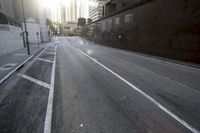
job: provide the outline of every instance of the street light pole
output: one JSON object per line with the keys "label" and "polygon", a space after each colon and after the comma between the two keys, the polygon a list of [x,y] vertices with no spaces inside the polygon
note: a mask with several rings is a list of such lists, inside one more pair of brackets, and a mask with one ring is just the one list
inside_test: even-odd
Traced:
{"label": "street light pole", "polygon": [[22,4],[23,18],[24,22],[24,26],[26,38],[27,48],[28,55],[30,55],[30,50],[29,45],[28,34],[26,22],[25,16],[24,5],[24,0],[21,0]]}

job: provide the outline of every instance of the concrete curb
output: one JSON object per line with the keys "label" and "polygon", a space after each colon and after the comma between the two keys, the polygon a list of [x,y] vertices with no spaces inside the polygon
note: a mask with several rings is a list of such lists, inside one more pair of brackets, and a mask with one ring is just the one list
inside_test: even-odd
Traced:
{"label": "concrete curb", "polygon": [[23,62],[10,72],[2,79],[0,81],[0,85],[4,82],[16,71],[21,67],[27,62],[34,57],[36,57],[34,56],[41,52],[44,48],[41,48],[39,51],[32,55],[27,59]]}

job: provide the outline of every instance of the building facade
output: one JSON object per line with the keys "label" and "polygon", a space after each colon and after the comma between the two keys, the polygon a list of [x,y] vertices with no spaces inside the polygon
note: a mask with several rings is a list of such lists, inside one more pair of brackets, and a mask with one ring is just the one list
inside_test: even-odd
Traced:
{"label": "building facade", "polygon": [[106,16],[116,11],[121,10],[121,9],[126,7],[132,4],[134,4],[138,2],[140,2],[143,0],[110,0],[109,2],[104,5],[104,10],[105,8],[104,12],[104,16]]}
{"label": "building facade", "polygon": [[20,36],[21,31],[22,33],[20,25],[14,18],[14,13],[12,0],[0,0],[0,55],[6,54],[14,51],[18,49],[23,48],[23,42],[21,34]]}
{"label": "building facade", "polygon": [[89,18],[90,18],[94,21],[100,19],[102,16],[103,18],[104,10],[104,5],[108,2],[110,1],[108,0],[89,0]]}
{"label": "building facade", "polygon": [[[38,0],[23,0],[24,4],[25,18],[27,19],[29,18],[33,18],[38,24],[39,22],[39,7]],[[12,0],[13,3],[14,17],[18,22],[22,23],[23,21],[23,15],[22,4],[22,0]]]}
{"label": "building facade", "polygon": [[77,23],[78,19],[79,18],[81,17],[88,18],[88,0],[69,0],[67,1],[61,1],[61,3],[59,7],[60,7],[61,11],[61,23],[71,22],[73,23]]}
{"label": "building facade", "polygon": [[0,12],[10,17],[14,17],[14,13],[12,0],[0,0]]}
{"label": "building facade", "polygon": [[[33,19],[35,25],[39,25],[40,29],[40,33],[39,33],[41,40],[41,42],[48,42],[49,40],[49,31],[47,26],[46,25],[46,20],[48,17],[48,9],[41,7],[38,0],[23,0],[24,4],[24,9],[26,22],[28,22],[28,25],[32,25],[29,22],[30,19]],[[24,20],[23,19],[22,0],[13,0],[14,17],[19,23],[23,23]],[[29,35],[29,39],[32,40],[30,43],[33,42],[37,42],[37,39],[33,40],[34,37],[36,33],[33,34],[31,30],[27,31],[32,33]],[[31,29],[33,28],[28,28]]]}

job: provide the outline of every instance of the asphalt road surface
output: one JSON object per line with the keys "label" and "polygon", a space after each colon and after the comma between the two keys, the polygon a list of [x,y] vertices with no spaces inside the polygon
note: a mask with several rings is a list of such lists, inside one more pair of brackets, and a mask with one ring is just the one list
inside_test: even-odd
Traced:
{"label": "asphalt road surface", "polygon": [[0,85],[0,133],[199,133],[200,129],[200,69],[176,63],[169,62],[151,57],[141,54],[99,45],[87,41],[78,37],[60,37],[51,43],[42,51],[15,73],[10,78]]}
{"label": "asphalt road surface", "polygon": [[194,132],[198,133],[200,129],[200,70],[195,68],[152,58],[135,53],[94,44],[94,43],[85,41],[77,37],[59,38],[59,44],[57,50],[55,88],[53,112],[52,131],[54,133],[171,133]]}

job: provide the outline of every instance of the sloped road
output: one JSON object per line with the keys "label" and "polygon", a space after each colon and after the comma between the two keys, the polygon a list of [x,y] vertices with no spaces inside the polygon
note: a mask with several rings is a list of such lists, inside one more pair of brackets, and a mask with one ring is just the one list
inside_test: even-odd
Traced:
{"label": "sloped road", "polygon": [[60,41],[57,51],[56,78],[55,85],[55,92],[53,112],[52,131],[54,133],[139,133],[172,133],[193,132],[198,133],[200,120],[199,114],[200,110],[200,97],[199,84],[200,70],[198,69],[173,63],[162,61],[147,57],[124,51],[92,44],[84,41],[77,37],[66,38],[62,37]]}

